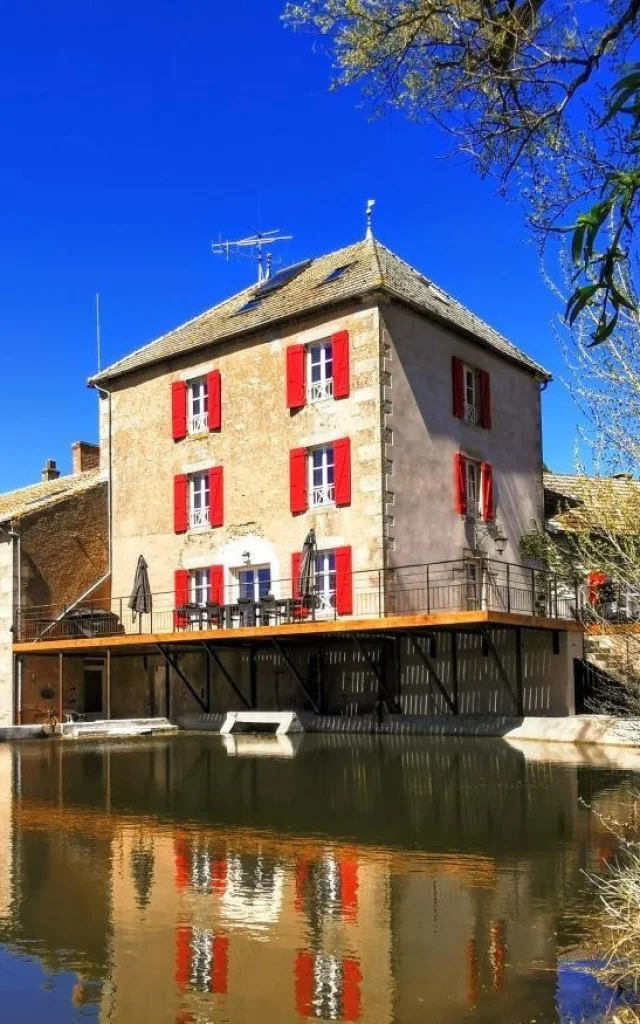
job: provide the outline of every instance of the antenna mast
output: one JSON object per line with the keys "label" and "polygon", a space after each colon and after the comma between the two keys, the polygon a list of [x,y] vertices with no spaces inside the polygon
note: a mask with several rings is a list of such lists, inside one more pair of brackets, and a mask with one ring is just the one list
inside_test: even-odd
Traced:
{"label": "antenna mast", "polygon": [[257,232],[252,236],[238,240],[220,240],[211,244],[212,254],[225,256],[228,261],[232,255],[245,257],[256,261],[258,265],[258,284],[270,278],[273,257],[268,247],[275,243],[291,240],[294,236],[281,235],[278,228],[264,232]]}

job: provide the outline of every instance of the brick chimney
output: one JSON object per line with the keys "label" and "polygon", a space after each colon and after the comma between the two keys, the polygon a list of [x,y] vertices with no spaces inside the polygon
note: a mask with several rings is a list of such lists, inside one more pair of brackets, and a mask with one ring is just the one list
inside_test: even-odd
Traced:
{"label": "brick chimney", "polygon": [[55,460],[47,460],[41,474],[43,482],[53,481],[60,477],[60,472],[57,467]]}
{"label": "brick chimney", "polygon": [[72,449],[73,475],[77,475],[91,470],[95,470],[99,469],[100,463],[100,445],[82,441],[72,443]]}

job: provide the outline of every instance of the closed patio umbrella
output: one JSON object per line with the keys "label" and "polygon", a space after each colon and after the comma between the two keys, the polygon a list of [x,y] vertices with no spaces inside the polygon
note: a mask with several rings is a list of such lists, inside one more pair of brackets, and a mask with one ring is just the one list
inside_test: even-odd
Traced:
{"label": "closed patio umbrella", "polygon": [[152,598],[149,580],[147,563],[142,554],[138,560],[133,589],[128,603],[130,608],[134,614],[139,614],[150,613],[152,609]]}
{"label": "closed patio umbrella", "polygon": [[303,544],[298,583],[299,594],[306,602],[315,596],[315,562],[317,551],[317,546],[315,532],[312,528],[308,534]]}

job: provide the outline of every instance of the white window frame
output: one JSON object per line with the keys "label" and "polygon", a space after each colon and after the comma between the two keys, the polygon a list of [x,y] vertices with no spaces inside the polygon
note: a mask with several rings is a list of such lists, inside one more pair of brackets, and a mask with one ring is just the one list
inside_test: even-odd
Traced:
{"label": "white window frame", "polygon": [[211,589],[211,580],[210,571],[208,568],[192,569],[189,574],[189,602],[203,608],[210,599]]}
{"label": "white window frame", "polygon": [[[333,444],[310,448],[308,455],[308,482],[309,504],[310,508],[335,507],[335,449]],[[318,461],[319,465],[314,464]]]}
{"label": "white window frame", "polygon": [[188,434],[198,434],[208,431],[208,382],[205,376],[188,381]]}
{"label": "white window frame", "polygon": [[463,398],[464,420],[475,425],[480,424],[480,405],[479,382],[479,373],[477,369],[466,364],[463,364]]}
{"label": "white window frame", "polygon": [[[306,359],[307,401],[312,404],[333,398],[334,387],[333,374],[333,347],[330,339],[325,339],[308,345],[306,352]],[[317,367],[319,372],[317,380],[313,380],[313,371]]]}
{"label": "white window frame", "polygon": [[468,518],[477,519],[481,517],[482,495],[482,488],[483,484],[481,466],[480,462],[469,458],[465,458],[465,486],[467,510],[466,514]]}
{"label": "white window frame", "polygon": [[[238,598],[244,596],[241,591],[242,585],[242,581],[241,577],[243,573],[252,572],[255,574],[253,582],[253,597],[251,599],[257,602],[267,594],[271,593],[272,582],[271,567],[270,563],[254,564],[239,566],[232,571],[237,591]],[[266,570],[269,572],[269,578],[268,589],[264,595],[260,593],[261,582],[259,578],[259,572]]]}
{"label": "white window frame", "polygon": [[316,551],[314,570],[314,592],[317,602],[316,614],[320,617],[324,614],[334,615],[336,607],[336,562],[334,549]]}
{"label": "white window frame", "polygon": [[[208,471],[190,474],[188,483],[189,491],[189,530],[209,528],[210,524],[210,516],[211,500],[209,475]],[[199,495],[201,500],[196,501]]]}

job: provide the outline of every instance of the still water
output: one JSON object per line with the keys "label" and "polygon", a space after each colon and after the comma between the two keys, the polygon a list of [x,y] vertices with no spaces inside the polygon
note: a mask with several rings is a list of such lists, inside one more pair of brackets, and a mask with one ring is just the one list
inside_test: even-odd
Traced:
{"label": "still water", "polygon": [[464,1021],[555,1024],[585,1010],[588,982],[576,985],[570,966],[590,940],[585,921],[591,902],[582,872],[603,870],[615,854],[615,840],[585,804],[620,818],[632,804],[636,779],[630,770],[551,763],[499,741],[362,736],[307,736],[279,741],[261,738],[185,734],[172,738],[100,746],[44,742],[0,749],[0,1020],[57,1024],[89,1020],[159,1024],[281,1024],[328,1020],[384,1024],[451,1024]]}

